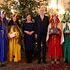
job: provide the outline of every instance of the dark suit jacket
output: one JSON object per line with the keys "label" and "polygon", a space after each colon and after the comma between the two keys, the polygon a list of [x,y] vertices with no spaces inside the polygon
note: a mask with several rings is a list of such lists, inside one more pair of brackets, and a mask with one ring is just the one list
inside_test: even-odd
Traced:
{"label": "dark suit jacket", "polygon": [[47,35],[47,31],[49,23],[49,17],[48,16],[44,16],[44,19],[42,21],[39,14],[38,16],[35,17],[35,30],[37,34],[40,34],[40,30],[39,32],[40,28],[39,25],[42,24],[43,24],[44,28],[44,32],[45,36]]}

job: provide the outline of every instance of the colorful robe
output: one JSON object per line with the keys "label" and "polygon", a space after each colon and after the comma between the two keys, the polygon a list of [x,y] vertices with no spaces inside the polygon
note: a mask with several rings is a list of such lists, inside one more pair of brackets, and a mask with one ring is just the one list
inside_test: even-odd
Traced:
{"label": "colorful robe", "polygon": [[[69,27],[70,23],[66,23],[62,25],[65,25],[63,32],[64,32],[64,43],[63,43],[63,50],[64,50],[64,60],[67,60],[68,62],[70,62],[70,26]],[[65,24],[66,24],[66,25]],[[68,24],[69,24],[69,25]]]}
{"label": "colorful robe", "polygon": [[19,40],[20,34],[18,30],[16,29],[15,31],[16,26],[14,25],[12,25],[10,29],[10,32],[8,33],[9,37],[9,61],[13,61],[14,58],[14,62],[19,62],[21,59],[21,45],[19,44]]}
{"label": "colorful robe", "polygon": [[48,54],[47,54],[49,59],[52,60],[60,60],[60,59],[62,56],[62,49],[61,45],[62,41],[61,42],[62,38],[62,33],[60,29],[58,28],[53,28],[55,29],[49,28],[48,31],[47,39],[48,45]]}
{"label": "colorful robe", "polygon": [[[63,28],[64,38],[63,48],[64,56],[64,60],[68,62],[70,62],[70,14],[69,13],[65,13],[63,18],[62,21]],[[65,17],[66,16],[68,17]]]}
{"label": "colorful robe", "polygon": [[6,28],[3,24],[1,25],[0,26],[0,62],[6,62],[7,60],[7,33]]}

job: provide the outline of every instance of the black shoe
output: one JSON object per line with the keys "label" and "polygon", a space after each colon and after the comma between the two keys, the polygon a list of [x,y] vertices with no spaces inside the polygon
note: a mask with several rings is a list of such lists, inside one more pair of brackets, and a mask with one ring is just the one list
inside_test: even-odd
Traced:
{"label": "black shoe", "polygon": [[45,58],[44,60],[43,58],[43,63],[46,64],[47,63]]}
{"label": "black shoe", "polygon": [[68,60],[63,61],[66,63],[68,63]]}
{"label": "black shoe", "polygon": [[32,63],[32,60],[28,60],[27,63]]}
{"label": "black shoe", "polygon": [[42,62],[45,64],[48,62],[44,61]]}
{"label": "black shoe", "polygon": [[36,62],[39,64],[42,62],[40,61]]}
{"label": "black shoe", "polygon": [[32,63],[32,61],[28,61],[27,63]]}
{"label": "black shoe", "polygon": [[1,63],[0,66],[1,67],[7,66],[6,65],[5,63]]}

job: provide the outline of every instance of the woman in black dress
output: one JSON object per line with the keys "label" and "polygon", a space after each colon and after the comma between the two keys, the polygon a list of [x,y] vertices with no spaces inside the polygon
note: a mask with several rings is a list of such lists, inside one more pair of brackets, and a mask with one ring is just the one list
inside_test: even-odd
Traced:
{"label": "woman in black dress", "polygon": [[31,63],[33,59],[34,51],[35,40],[34,27],[34,23],[32,21],[32,17],[29,13],[26,18],[26,22],[23,24],[23,28],[24,38],[25,52],[27,61],[29,63]]}

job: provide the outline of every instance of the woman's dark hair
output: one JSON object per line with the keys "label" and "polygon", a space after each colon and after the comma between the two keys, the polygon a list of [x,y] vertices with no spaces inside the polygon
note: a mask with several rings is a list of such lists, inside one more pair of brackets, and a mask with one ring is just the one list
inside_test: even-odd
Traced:
{"label": "woman's dark hair", "polygon": [[28,20],[26,18],[29,14],[31,17],[31,22],[33,18],[32,19],[32,14],[31,13],[27,13],[25,19],[26,22]]}

